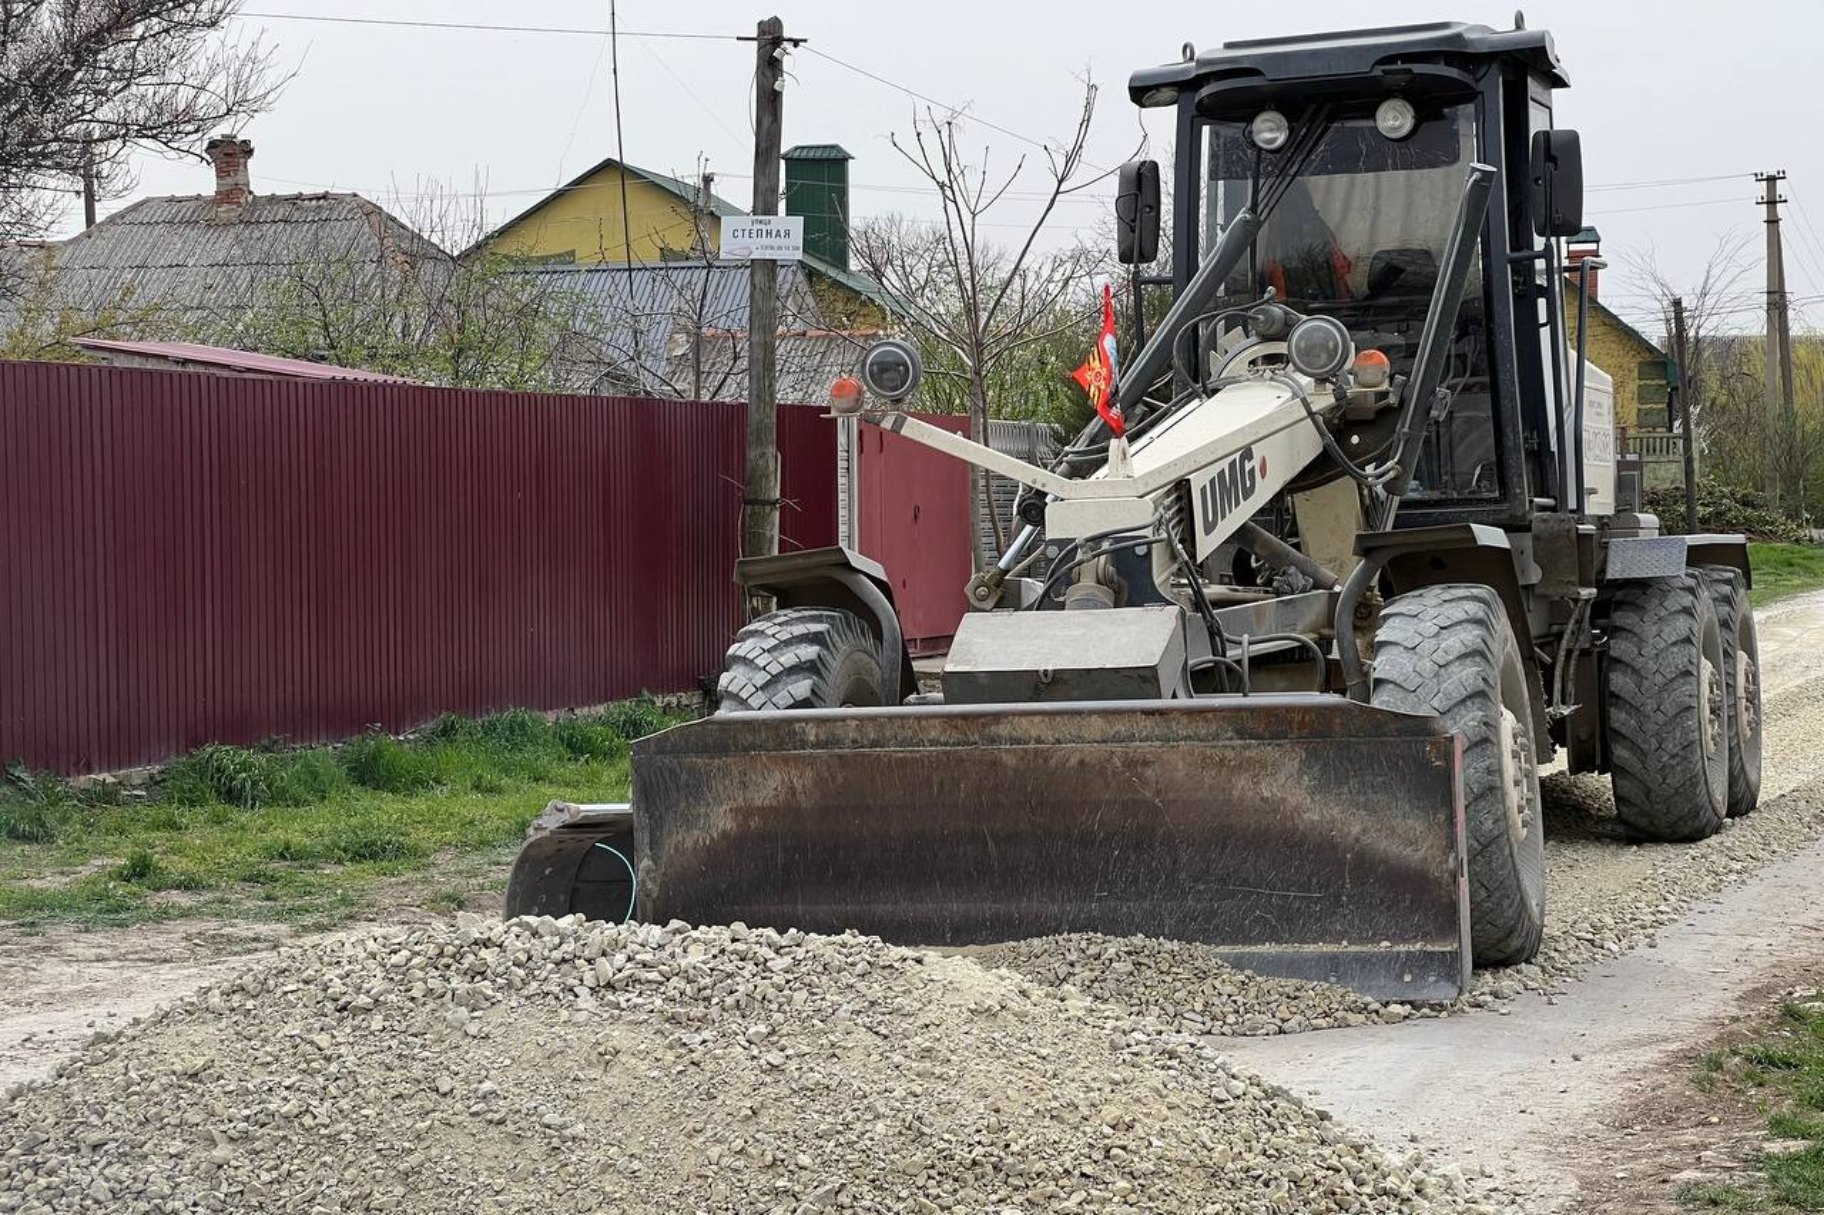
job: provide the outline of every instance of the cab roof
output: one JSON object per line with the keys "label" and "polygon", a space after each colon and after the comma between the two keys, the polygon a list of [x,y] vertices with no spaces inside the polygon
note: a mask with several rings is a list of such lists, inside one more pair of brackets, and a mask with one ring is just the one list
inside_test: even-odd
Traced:
{"label": "cab roof", "polygon": [[1232,41],[1184,61],[1136,71],[1129,80],[1130,97],[1139,106],[1169,104],[1171,99],[1160,100],[1156,91],[1222,81],[1255,81],[1265,84],[1371,76],[1384,67],[1405,63],[1427,63],[1458,66],[1500,58],[1516,59],[1556,87],[1568,87],[1570,81],[1558,59],[1550,32],[1545,29],[1496,31],[1485,25],[1456,22],[1440,22],[1283,37]]}

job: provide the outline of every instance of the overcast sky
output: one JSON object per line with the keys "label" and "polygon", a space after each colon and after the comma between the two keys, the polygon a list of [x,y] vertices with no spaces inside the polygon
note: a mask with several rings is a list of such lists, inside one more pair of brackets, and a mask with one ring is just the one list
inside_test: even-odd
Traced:
{"label": "overcast sky", "polygon": [[[619,0],[622,30],[751,35],[756,18],[775,13],[809,43],[789,60],[785,142],[839,142],[852,152],[855,213],[935,214],[915,175],[887,143],[891,132],[907,132],[915,103],[906,93],[842,66],[849,64],[1035,141],[1064,136],[1073,118],[1085,73],[1104,88],[1088,159],[1110,168],[1130,153],[1143,130],[1123,86],[1131,69],[1177,59],[1180,44],[1451,18],[1510,27],[1511,4],[1307,1],[1298,5],[1175,1],[1007,0],[774,0],[766,5]],[[1651,6],[1610,0],[1535,0],[1525,5],[1528,26],[1550,28],[1574,86],[1559,96],[1558,124],[1582,130],[1589,192],[1587,210],[1609,257],[1652,248],[1669,277],[1693,284],[1721,235],[1745,235],[1750,264],[1737,294],[1750,324],[1763,270],[1754,170],[1787,169],[1787,263],[1798,323],[1824,322],[1824,151],[1816,89],[1824,62],[1824,5],[1814,0],[1660,0]],[[281,19],[271,14],[606,29],[607,0],[247,0],[235,36],[263,38],[297,74],[273,111],[247,124],[256,192],[350,189],[387,202],[441,185],[464,192],[485,186],[488,211],[498,221],[615,150],[609,53],[605,36],[377,26]],[[619,64],[626,160],[688,177],[701,154],[718,175],[718,193],[743,206],[751,204],[750,94],[753,46],[732,40],[622,37]],[[138,194],[198,193],[210,188],[206,165],[145,158]],[[1644,286],[1620,265],[1604,283],[1604,300],[1644,326],[1658,327]],[[1036,151],[1011,135],[974,124],[969,134],[1003,167]],[[1106,202],[1101,188],[1061,209],[1058,231],[1094,227]],[[1154,153],[1163,153],[1166,124],[1150,112]],[[1000,218],[1012,226],[1024,217],[1017,199]],[[1043,174],[1029,164],[1026,188],[1038,190]]]}

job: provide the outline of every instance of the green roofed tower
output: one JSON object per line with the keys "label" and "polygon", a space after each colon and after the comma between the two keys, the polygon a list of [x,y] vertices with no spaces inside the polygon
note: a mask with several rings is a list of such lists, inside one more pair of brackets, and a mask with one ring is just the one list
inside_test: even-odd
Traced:
{"label": "green roofed tower", "polygon": [[847,226],[849,217],[848,163],[853,156],[836,144],[803,144],[784,151],[785,214],[805,217],[804,249],[807,253],[847,271],[850,267]]}

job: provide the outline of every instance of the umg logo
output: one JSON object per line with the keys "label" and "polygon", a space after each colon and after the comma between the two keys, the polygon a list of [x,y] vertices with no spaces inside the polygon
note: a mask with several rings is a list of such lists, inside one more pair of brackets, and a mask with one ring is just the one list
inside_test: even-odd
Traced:
{"label": "umg logo", "polygon": [[1202,529],[1205,535],[1213,534],[1224,519],[1250,500],[1259,486],[1259,480],[1266,472],[1265,457],[1257,458],[1249,445],[1216,471],[1201,487]]}

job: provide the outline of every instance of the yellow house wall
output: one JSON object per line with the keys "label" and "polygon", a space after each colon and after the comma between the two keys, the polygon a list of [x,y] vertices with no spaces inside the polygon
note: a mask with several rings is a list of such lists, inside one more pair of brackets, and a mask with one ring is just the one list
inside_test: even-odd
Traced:
{"label": "yellow house wall", "polygon": [[[544,206],[500,230],[490,246],[506,255],[543,258],[572,253],[577,263],[620,262],[628,260],[622,220],[619,166],[609,166],[549,200]],[[692,209],[683,199],[632,174],[627,177],[628,230],[632,236],[632,261],[659,261],[664,250],[691,250],[694,237]],[[710,249],[719,248],[719,220],[711,214],[701,218]]]}
{"label": "yellow house wall", "polygon": [[[1662,357],[1660,351],[1617,326],[1605,314],[1592,308],[1590,337],[1586,352],[1590,361],[1610,375],[1613,380],[1616,424],[1632,432],[1641,431],[1641,362]],[[1567,288],[1564,294],[1567,336],[1570,350],[1576,350],[1578,300],[1577,291]],[[1661,390],[1655,384],[1653,406],[1663,413],[1666,404]],[[1650,430],[1663,429],[1663,424],[1656,419]]]}

